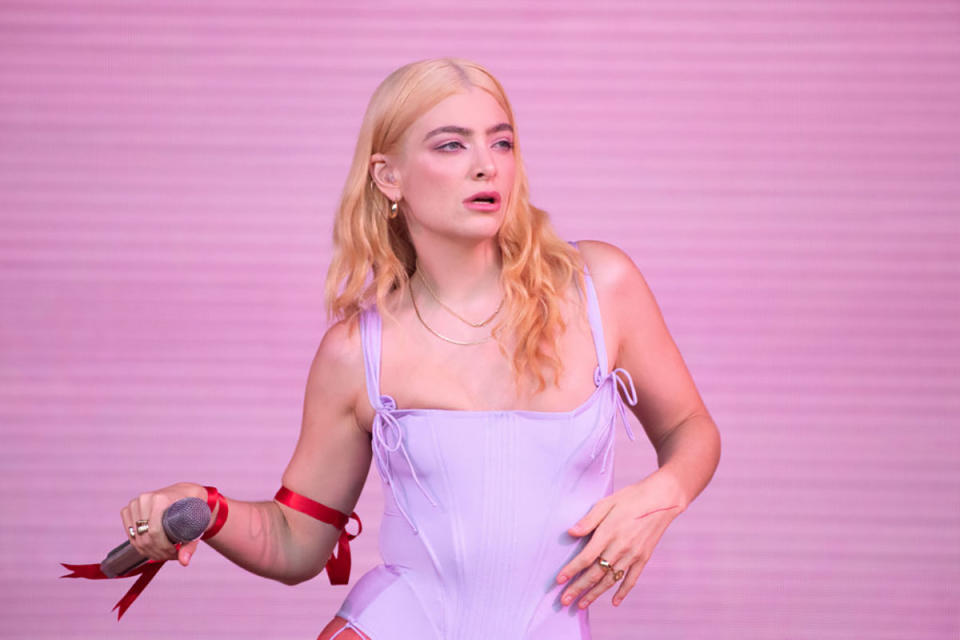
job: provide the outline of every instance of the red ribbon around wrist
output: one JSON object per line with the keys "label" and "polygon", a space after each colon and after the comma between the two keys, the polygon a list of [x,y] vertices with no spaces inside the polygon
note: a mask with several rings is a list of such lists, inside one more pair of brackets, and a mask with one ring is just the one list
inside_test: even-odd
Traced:
{"label": "red ribbon around wrist", "polygon": [[[140,576],[123,597],[118,601],[112,610],[118,610],[118,622],[129,607],[143,591],[160,570],[166,561],[148,560],[147,562],[123,574],[115,576],[115,578],[126,578],[138,575]],[[226,520],[228,511],[226,500],[215,487],[204,487],[207,491],[207,503],[212,513],[215,506],[219,504],[219,511],[215,522],[201,538],[205,540],[215,535],[219,532]],[[60,564],[73,573],[65,574],[60,578],[112,579],[103,573],[99,564],[93,564],[75,565],[63,563]],[[177,543],[174,547],[179,551],[181,544]]]}
{"label": "red ribbon around wrist", "polygon": [[[325,566],[331,585],[348,584],[351,563],[349,541],[357,537],[362,531],[362,524],[356,512],[346,514],[291,491],[285,487],[281,487],[274,499],[278,502],[337,528],[343,529],[338,540],[337,550],[336,554],[332,553]],[[358,531],[354,534],[349,534],[344,528],[351,518],[356,520],[358,524]]]}
{"label": "red ribbon around wrist", "polygon": [[219,506],[216,519],[212,526],[202,535],[201,540],[208,540],[217,534],[226,522],[228,511],[227,501],[223,495],[219,493],[215,487],[210,486],[206,486],[207,496],[207,504],[212,514],[216,506]]}

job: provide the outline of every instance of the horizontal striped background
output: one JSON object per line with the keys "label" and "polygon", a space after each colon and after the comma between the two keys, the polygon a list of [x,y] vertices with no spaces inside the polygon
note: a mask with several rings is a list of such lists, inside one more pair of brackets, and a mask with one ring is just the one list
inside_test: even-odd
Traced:
{"label": "horizontal striped background", "polygon": [[[501,78],[514,105],[535,203],[547,209],[565,239],[602,238],[626,249],[644,273],[723,436],[723,460],[709,489],[669,528],[636,588],[619,609],[605,596],[590,609],[597,639],[956,639],[960,633],[960,477],[958,288],[960,223],[960,5],[954,1],[912,0],[493,2],[461,7],[438,2],[5,1],[0,4],[0,611],[4,638],[312,638],[328,621],[347,591],[320,579],[292,588],[245,574],[206,548],[188,570],[169,566],[118,625],[109,610],[127,585],[57,580],[57,562],[94,562],[123,538],[117,511],[135,493],[185,479],[215,484],[232,497],[263,500],[273,494],[297,436],[307,368],[324,328],[320,288],[329,257],[331,220],[367,100],[381,78],[402,63],[445,54],[476,59]],[[358,508],[368,529],[356,542],[354,577],[377,563],[376,533],[382,496],[374,473]],[[648,442],[618,446],[617,486],[638,480],[657,465]]]}

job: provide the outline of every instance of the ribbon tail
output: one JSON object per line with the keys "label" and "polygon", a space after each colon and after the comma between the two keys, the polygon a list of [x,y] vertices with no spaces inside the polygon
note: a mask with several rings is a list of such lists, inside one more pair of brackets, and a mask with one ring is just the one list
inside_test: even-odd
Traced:
{"label": "ribbon tail", "polygon": [[106,575],[100,570],[100,564],[92,564],[76,565],[64,563],[60,563],[63,567],[72,572],[72,573],[62,575],[61,578],[75,578],[98,579],[108,579]]}
{"label": "ribbon tail", "polygon": [[636,441],[636,437],[629,423],[627,413],[625,408],[621,402],[618,406],[618,414],[626,432],[628,438],[632,441]]}
{"label": "ribbon tail", "polygon": [[415,482],[423,494],[431,504],[435,508],[438,504],[429,491],[422,484],[416,472],[415,467],[407,452],[405,447],[401,443],[400,448],[402,454],[406,460],[412,476]]}
{"label": "ribbon tail", "polygon": [[348,584],[349,576],[351,565],[351,555],[349,547],[349,534],[344,530],[340,536],[338,542],[336,556],[332,553],[325,566],[331,586],[332,585]]}
{"label": "ribbon tail", "polygon": [[137,580],[122,598],[118,601],[113,610],[118,610],[118,621],[129,607],[143,591],[162,567],[164,562],[149,563],[143,570]]}

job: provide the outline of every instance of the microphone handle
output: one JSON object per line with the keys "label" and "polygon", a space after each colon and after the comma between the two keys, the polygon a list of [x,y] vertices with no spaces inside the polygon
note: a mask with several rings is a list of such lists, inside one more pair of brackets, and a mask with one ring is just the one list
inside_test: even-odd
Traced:
{"label": "microphone handle", "polygon": [[101,563],[100,568],[103,573],[109,578],[113,578],[126,573],[140,566],[148,561],[148,558],[141,555],[136,548],[131,545],[129,541],[126,541],[110,551]]}

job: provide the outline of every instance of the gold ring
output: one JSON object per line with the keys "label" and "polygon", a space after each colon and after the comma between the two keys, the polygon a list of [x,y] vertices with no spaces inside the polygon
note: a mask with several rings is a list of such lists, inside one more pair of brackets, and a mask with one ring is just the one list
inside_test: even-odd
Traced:
{"label": "gold ring", "polygon": [[605,570],[607,570],[611,573],[615,583],[618,581],[624,576],[624,570],[615,570],[613,566],[609,562],[605,560],[601,556],[597,561],[600,566]]}
{"label": "gold ring", "polygon": [[136,532],[139,534],[146,534],[149,530],[149,526],[148,521],[144,520],[137,520],[136,523]]}
{"label": "gold ring", "polygon": [[129,536],[132,538],[136,538],[136,532],[133,526],[129,526],[128,529]]}

